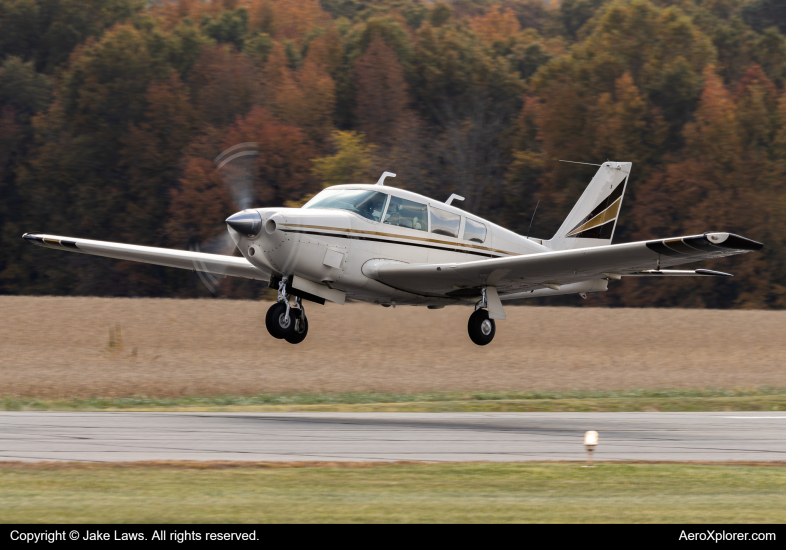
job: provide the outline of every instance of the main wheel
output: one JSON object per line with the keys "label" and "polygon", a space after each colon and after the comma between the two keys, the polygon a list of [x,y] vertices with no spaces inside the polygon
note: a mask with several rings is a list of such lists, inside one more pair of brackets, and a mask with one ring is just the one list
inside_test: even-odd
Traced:
{"label": "main wheel", "polygon": [[291,309],[290,314],[293,318],[294,322],[292,329],[286,337],[285,335],[285,340],[291,344],[299,344],[305,339],[308,332],[308,323],[306,318],[299,309]]}
{"label": "main wheel", "polygon": [[294,327],[294,319],[291,313],[288,321],[285,320],[286,312],[286,302],[277,302],[270,307],[266,315],[266,326],[270,334],[277,339],[284,339]]}
{"label": "main wheel", "polygon": [[470,316],[468,324],[468,332],[471,339],[474,343],[481,346],[489,344],[493,340],[495,333],[495,324],[494,320],[489,318],[487,310],[479,309]]}

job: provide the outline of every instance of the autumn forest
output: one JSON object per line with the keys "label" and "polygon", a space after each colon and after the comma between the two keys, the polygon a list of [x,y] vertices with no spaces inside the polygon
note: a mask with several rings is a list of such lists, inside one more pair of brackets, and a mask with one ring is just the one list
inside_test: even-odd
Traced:
{"label": "autumn forest", "polygon": [[[700,265],[735,274],[734,279],[626,280],[585,301],[566,296],[541,303],[590,306],[786,308],[786,5],[780,0],[461,0],[443,2],[413,0],[0,0],[0,294],[213,297],[192,272],[38,249],[19,238],[28,231],[183,249],[225,232],[224,218],[239,209],[213,164],[216,154],[237,143],[258,143],[253,169],[253,206],[300,205],[328,184],[374,182],[386,169],[398,175],[390,184],[440,199],[456,192],[466,198],[462,208],[524,234],[540,200],[531,235],[550,238],[595,172],[595,167],[560,162],[632,161],[634,166],[614,242],[694,234],[712,230],[734,232],[765,243],[764,252]],[[225,279],[216,297],[257,298],[264,292],[264,284]]]}

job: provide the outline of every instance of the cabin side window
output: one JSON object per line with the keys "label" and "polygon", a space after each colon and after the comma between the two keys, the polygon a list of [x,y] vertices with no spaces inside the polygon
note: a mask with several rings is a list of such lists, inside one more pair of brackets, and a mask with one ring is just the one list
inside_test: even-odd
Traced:
{"label": "cabin side window", "polygon": [[479,222],[466,218],[466,221],[463,235],[463,239],[472,242],[482,243],[485,241],[487,229],[485,225]]}
{"label": "cabin side window", "polygon": [[461,219],[460,215],[456,214],[432,207],[430,209],[430,225],[432,233],[457,238],[458,236]]}
{"label": "cabin side window", "polygon": [[395,196],[391,196],[389,206],[383,223],[391,225],[424,231],[428,230],[427,206],[419,203],[400,198]]}

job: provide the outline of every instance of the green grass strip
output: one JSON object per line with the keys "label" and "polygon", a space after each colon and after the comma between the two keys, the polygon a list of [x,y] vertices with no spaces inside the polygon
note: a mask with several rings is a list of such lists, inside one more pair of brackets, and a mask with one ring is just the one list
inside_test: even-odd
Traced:
{"label": "green grass strip", "polygon": [[146,465],[44,466],[7,465],[0,468],[0,521],[11,523],[56,523],[323,522],[506,522],[550,522],[783,523],[786,519],[786,468],[736,465],[602,463],[591,470],[572,463],[492,463],[402,464],[367,467],[271,467],[267,465],[217,466],[182,465]]}
{"label": "green grass strip", "polygon": [[11,411],[59,410],[90,411],[113,410],[140,411],[310,411],[338,412],[342,411],[369,412],[482,412],[497,411],[501,412],[662,411],[769,411],[786,410],[786,388],[763,388],[747,389],[710,389],[700,390],[680,389],[638,390],[611,392],[574,391],[570,392],[439,392],[416,394],[401,394],[366,392],[346,393],[265,394],[250,396],[233,396],[158,398],[149,397],[46,399],[7,397],[0,399],[0,410]]}

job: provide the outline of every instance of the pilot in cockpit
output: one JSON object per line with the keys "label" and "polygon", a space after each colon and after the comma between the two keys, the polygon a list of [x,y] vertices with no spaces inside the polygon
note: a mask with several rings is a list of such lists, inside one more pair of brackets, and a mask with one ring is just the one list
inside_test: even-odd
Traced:
{"label": "pilot in cockpit", "polygon": [[385,194],[376,193],[361,205],[360,204],[359,212],[362,216],[375,221],[380,221],[386,198]]}

